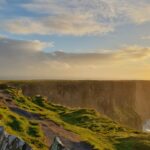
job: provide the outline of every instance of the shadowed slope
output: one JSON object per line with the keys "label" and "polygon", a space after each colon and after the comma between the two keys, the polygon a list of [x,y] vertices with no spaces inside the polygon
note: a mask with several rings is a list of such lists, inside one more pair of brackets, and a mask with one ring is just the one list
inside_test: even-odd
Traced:
{"label": "shadowed slope", "polygon": [[[80,107],[83,108],[90,108],[94,109],[99,112],[108,116],[114,120],[126,125],[126,126],[131,127],[137,129],[142,129],[142,123],[145,122],[145,113],[149,114],[149,109],[144,109],[147,105],[149,99],[143,95],[150,93],[148,91],[139,97],[139,96],[142,91],[137,89],[137,83],[137,81],[24,81],[20,82],[14,82],[10,84],[12,84],[18,87],[18,86],[22,88],[23,92],[28,95],[31,96],[38,94],[47,96],[51,102],[71,107],[76,108]],[[141,80],[138,84],[142,85],[143,83]],[[144,111],[144,116],[143,114]]]}

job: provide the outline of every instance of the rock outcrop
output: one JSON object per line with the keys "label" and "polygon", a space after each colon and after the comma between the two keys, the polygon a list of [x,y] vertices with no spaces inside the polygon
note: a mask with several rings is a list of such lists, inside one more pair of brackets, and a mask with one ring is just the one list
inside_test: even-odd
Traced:
{"label": "rock outcrop", "polygon": [[15,136],[7,134],[2,126],[0,128],[0,150],[32,150],[32,148],[25,142],[21,139]]}
{"label": "rock outcrop", "polygon": [[60,137],[55,137],[54,140],[53,144],[51,145],[50,150],[70,150],[66,148],[65,148],[64,144],[63,144],[59,138]]}
{"label": "rock outcrop", "polygon": [[[9,135],[9,134],[5,132],[4,127],[0,126],[0,150],[32,150],[32,148],[25,142],[20,138],[16,137],[17,136]],[[59,137],[55,137],[53,142],[52,145],[51,145],[49,150],[70,150],[68,149],[67,149],[63,143],[61,141]]]}

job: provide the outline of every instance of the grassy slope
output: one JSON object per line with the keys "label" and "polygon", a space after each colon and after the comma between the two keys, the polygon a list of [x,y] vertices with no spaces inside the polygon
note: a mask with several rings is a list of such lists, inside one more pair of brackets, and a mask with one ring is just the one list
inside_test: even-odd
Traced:
{"label": "grassy slope", "polygon": [[[148,134],[138,132],[124,127],[115,122],[108,118],[98,113],[93,110],[83,109],[71,109],[61,106],[52,104],[41,97],[27,97],[23,95],[21,90],[11,88],[7,88],[7,93],[11,94],[13,98],[13,102],[20,108],[29,112],[35,113],[40,115],[44,119],[49,119],[63,126],[67,130],[69,130],[80,135],[81,139],[89,143],[93,146],[93,149],[106,150],[146,150],[150,150],[150,135]],[[29,143],[35,150],[39,149],[46,150],[47,148],[45,144],[45,138],[41,129],[39,125],[40,120],[30,120],[13,112],[6,106],[1,106],[0,109],[1,119],[0,124],[6,127],[7,132],[19,136]]]}

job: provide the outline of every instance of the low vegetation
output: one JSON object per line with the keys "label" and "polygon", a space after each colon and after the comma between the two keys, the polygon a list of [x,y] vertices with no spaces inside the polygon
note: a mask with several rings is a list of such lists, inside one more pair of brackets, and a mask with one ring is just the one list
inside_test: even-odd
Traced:
{"label": "low vegetation", "polygon": [[62,126],[63,128],[79,135],[82,141],[89,143],[95,150],[132,150],[150,150],[150,135],[145,133],[129,129],[113,121],[107,117],[100,114],[93,110],[85,109],[72,109],[62,106],[53,104],[49,102],[46,98],[41,96],[29,97],[25,96],[20,89],[10,88],[12,87],[7,87],[4,91],[12,97],[13,104],[22,110],[28,112],[28,115],[31,114],[35,116],[34,118],[25,115],[27,114],[21,115],[16,113],[6,106],[0,106],[0,125],[5,126],[6,130],[10,133],[18,136],[22,138],[32,146],[34,150],[45,150],[49,147],[46,146],[46,140],[44,134],[40,125],[41,120],[48,119]]}

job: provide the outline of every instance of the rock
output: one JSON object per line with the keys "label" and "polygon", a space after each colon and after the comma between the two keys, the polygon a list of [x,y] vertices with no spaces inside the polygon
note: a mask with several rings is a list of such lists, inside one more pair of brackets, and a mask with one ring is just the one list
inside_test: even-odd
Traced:
{"label": "rock", "polygon": [[64,145],[61,141],[59,137],[55,137],[54,140],[53,144],[51,145],[50,150],[68,150],[70,149],[66,149]]}
{"label": "rock", "polygon": [[[4,129],[4,127],[0,126],[0,150],[32,150],[32,148],[25,142],[20,138],[16,137],[17,136],[7,134]],[[55,137],[54,140],[54,141],[49,150],[70,150],[68,149],[67,149],[61,141],[59,137]]]}
{"label": "rock", "polygon": [[7,134],[2,126],[0,126],[0,150],[32,150],[32,148],[26,143],[21,139],[15,136]]}

